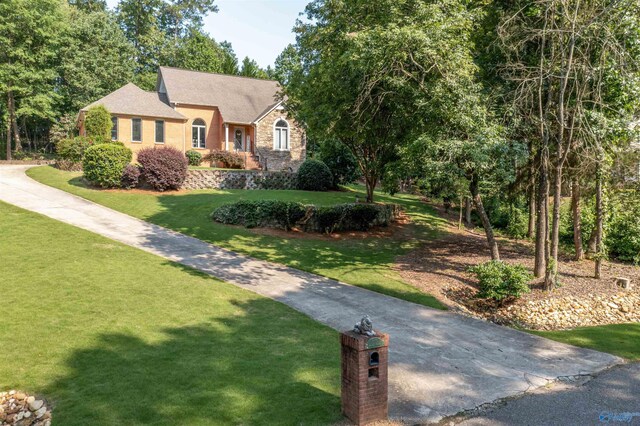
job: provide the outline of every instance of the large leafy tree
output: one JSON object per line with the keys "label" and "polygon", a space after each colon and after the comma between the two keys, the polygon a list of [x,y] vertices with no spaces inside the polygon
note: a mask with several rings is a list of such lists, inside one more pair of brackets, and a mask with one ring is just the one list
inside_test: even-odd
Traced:
{"label": "large leafy tree", "polygon": [[256,61],[249,58],[250,57],[245,57],[242,62],[241,69],[240,67],[239,75],[248,77],[265,79],[269,78],[267,72],[261,68]]}
{"label": "large leafy tree", "polygon": [[191,29],[186,36],[182,37],[168,55],[164,64],[166,65],[200,71],[209,72],[224,72],[223,66],[225,59],[225,52],[217,42],[207,34],[197,29]]}
{"label": "large leafy tree", "polygon": [[54,116],[54,106],[57,96],[54,85],[56,75],[54,61],[59,32],[64,25],[62,2],[58,0],[3,0],[0,4],[0,94],[6,103],[8,113],[7,158],[11,157],[11,135],[13,133],[16,151],[21,149],[20,134],[17,122],[33,118],[47,119]]}
{"label": "large leafy tree", "polygon": [[59,51],[60,59],[59,63],[60,91],[62,98],[62,113],[76,112],[89,103],[113,91],[132,80],[135,66],[133,61],[134,53],[133,47],[116,23],[115,18],[110,12],[100,12],[86,13],[82,11],[71,9],[69,13],[69,25],[63,36],[63,42]]}
{"label": "large leafy tree", "polygon": [[314,132],[339,140],[349,148],[358,161],[367,185],[368,201],[373,201],[373,192],[387,164],[395,158],[399,147],[426,131],[449,137],[467,137],[472,130],[470,113],[477,98],[467,95],[474,92],[473,76],[475,68],[470,53],[469,32],[472,27],[471,17],[460,1],[429,2],[413,0],[371,2],[367,1],[317,0],[306,7],[308,22],[299,22],[296,28],[297,36],[295,51],[284,52],[280,62],[289,64],[282,74],[288,80],[285,91],[290,109]]}

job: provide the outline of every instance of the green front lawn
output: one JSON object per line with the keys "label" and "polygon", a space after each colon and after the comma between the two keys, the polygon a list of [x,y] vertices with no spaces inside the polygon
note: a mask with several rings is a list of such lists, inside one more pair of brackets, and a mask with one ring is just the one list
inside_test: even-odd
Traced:
{"label": "green front lawn", "polygon": [[636,323],[630,323],[626,324],[617,324],[602,326],[577,328],[572,330],[560,331],[529,331],[543,337],[573,345],[610,353],[625,358],[636,361],[640,361],[640,324]]}
{"label": "green front lawn", "polygon": [[339,380],[340,370],[338,334],[290,308],[166,260],[85,231],[0,202],[0,254],[2,317],[0,329],[0,390],[21,389],[44,398],[53,409],[54,424],[65,425],[202,424],[328,424],[340,420]]}
{"label": "green front lawn", "polygon": [[119,191],[107,191],[88,188],[81,179],[81,173],[65,172],[46,166],[29,169],[28,175],[38,181],[74,194],[130,215],[250,256],[291,266],[406,300],[437,308],[444,308],[435,298],[402,281],[398,274],[392,268],[395,259],[415,247],[426,239],[433,238],[442,221],[427,205],[414,196],[402,195],[391,197],[378,193],[378,201],[401,203],[413,220],[393,237],[371,237],[338,240],[316,236],[272,236],[241,228],[214,223],[208,216],[217,206],[240,200],[273,199],[297,201],[310,204],[327,205],[354,201],[357,194],[362,200],[365,196],[361,188],[352,188],[351,191],[322,193],[299,191],[202,190],[173,194],[147,193]]}

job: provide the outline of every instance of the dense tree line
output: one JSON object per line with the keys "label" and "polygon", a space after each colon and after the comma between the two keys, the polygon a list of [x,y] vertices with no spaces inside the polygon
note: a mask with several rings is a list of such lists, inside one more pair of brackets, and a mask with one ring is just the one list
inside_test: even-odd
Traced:
{"label": "dense tree line", "polygon": [[[514,1],[492,0],[465,1],[393,0],[315,0],[306,7],[307,19],[296,26],[297,41],[278,57],[275,75],[284,85],[289,107],[317,140],[339,141],[356,159],[366,182],[369,202],[379,181],[389,191],[411,188],[464,205],[469,222],[473,205],[480,224],[484,227],[493,260],[501,257],[493,230],[498,220],[504,229],[521,238],[528,236],[535,241],[535,273],[550,289],[557,284],[558,251],[565,234],[563,200],[570,194],[575,255],[578,260],[589,250],[596,261],[595,277],[599,277],[601,261],[606,255],[606,227],[618,210],[607,203],[615,198],[614,187],[628,186],[620,165],[637,156],[630,147],[638,132],[632,128],[640,113],[640,2],[636,0],[542,0]],[[588,219],[581,217],[585,201],[594,215]],[[629,203],[628,208],[635,209],[635,222],[640,212],[640,203]],[[634,246],[640,261],[640,229],[635,229],[639,243]],[[586,239],[581,224],[591,231]]]}
{"label": "dense tree line", "polygon": [[0,123],[2,127],[2,152],[5,158],[22,155],[22,151],[50,150],[52,139],[64,137],[73,131],[76,114],[80,108],[131,81],[146,90],[153,90],[156,82],[156,72],[160,65],[262,78],[269,78],[272,69],[262,70],[254,60],[246,57],[240,64],[230,43],[216,41],[203,30],[203,17],[218,10],[213,0],[121,0],[114,10],[108,10],[105,0],[10,0],[0,1],[0,97],[4,100],[0,105]]}

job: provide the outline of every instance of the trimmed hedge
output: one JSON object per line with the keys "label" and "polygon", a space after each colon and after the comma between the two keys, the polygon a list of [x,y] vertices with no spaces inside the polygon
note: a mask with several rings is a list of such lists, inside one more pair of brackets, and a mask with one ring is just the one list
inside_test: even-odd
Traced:
{"label": "trimmed hedge", "polygon": [[244,158],[240,155],[236,153],[227,151],[217,150],[213,150],[203,158],[206,161],[211,161],[213,167],[216,162],[222,163],[224,168],[236,169],[240,169],[244,167]]}
{"label": "trimmed hedge", "polygon": [[333,177],[329,168],[326,164],[318,160],[308,159],[302,163],[297,172],[297,183],[298,189],[312,191],[328,191],[333,185]]}
{"label": "trimmed hedge", "polygon": [[171,147],[163,147],[159,148],[144,148],[138,152],[137,160],[141,167],[141,175],[145,182],[157,191],[163,191],[172,189],[176,190],[180,188],[186,178],[188,169],[188,161],[186,156],[180,151]]}
{"label": "trimmed hedge", "polygon": [[188,160],[190,166],[200,166],[200,165],[202,161],[202,155],[200,152],[193,150],[188,150],[185,154]]}
{"label": "trimmed hedge", "polygon": [[85,152],[83,162],[83,170],[85,178],[95,185],[105,188],[114,188],[120,186],[124,168],[131,162],[132,156],[132,151],[120,143],[104,143],[89,147]]}
{"label": "trimmed hedge", "polygon": [[226,224],[241,225],[248,228],[259,227],[265,227],[289,230],[295,226],[306,232],[316,232],[331,233],[337,231],[349,231],[354,230],[365,231],[374,226],[386,226],[397,219],[400,209],[399,205],[389,204],[369,204],[353,203],[319,207],[312,205],[304,205],[300,203],[274,200],[263,200],[259,201],[240,201],[235,203],[223,205],[212,212],[211,217],[214,221]]}
{"label": "trimmed hedge", "polygon": [[242,225],[248,228],[259,227],[268,227],[289,230],[299,221],[305,216],[306,210],[305,206],[300,203],[275,200],[263,200],[259,201],[241,201],[231,204],[226,204],[214,210],[211,216],[214,221],[220,222],[225,224]]}

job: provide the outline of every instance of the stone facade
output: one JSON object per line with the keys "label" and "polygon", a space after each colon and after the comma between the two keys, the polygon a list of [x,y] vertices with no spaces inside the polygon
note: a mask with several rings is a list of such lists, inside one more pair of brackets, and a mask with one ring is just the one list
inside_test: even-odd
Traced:
{"label": "stone facade", "polygon": [[[286,170],[297,171],[297,170],[306,157],[306,138],[303,129],[290,117],[286,113],[282,108],[276,108],[258,121],[256,125],[255,144],[255,153],[259,158],[261,166],[267,170]],[[289,150],[274,150],[274,124],[281,118],[287,121],[289,125]]]}
{"label": "stone facade", "polygon": [[190,190],[197,189],[247,189],[251,190],[264,189],[295,189],[296,185],[296,174],[291,172],[276,171],[234,170],[189,170],[187,177],[181,188]]}

